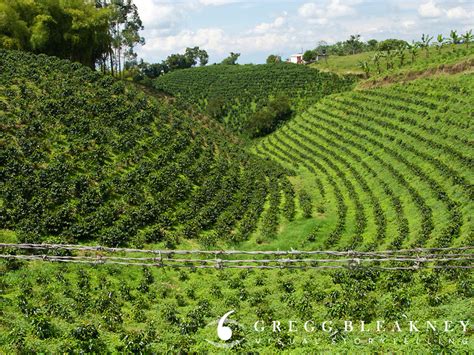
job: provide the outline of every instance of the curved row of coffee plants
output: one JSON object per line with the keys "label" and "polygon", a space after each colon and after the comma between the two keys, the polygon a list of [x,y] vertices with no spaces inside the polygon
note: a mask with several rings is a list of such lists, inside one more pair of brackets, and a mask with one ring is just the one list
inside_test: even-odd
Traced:
{"label": "curved row of coffee plants", "polygon": [[[317,176],[316,171],[322,172],[327,182],[327,185],[332,189],[332,198],[327,197],[325,202],[336,202],[336,206],[334,208],[337,222],[332,230],[327,232],[327,241],[324,247],[332,247],[339,240],[346,228],[346,221],[348,208],[342,193],[341,184],[334,176],[333,174],[330,174],[327,166],[327,161],[319,161],[298,146],[290,135],[283,129],[273,136],[275,139],[276,144],[278,144],[290,154],[298,156],[302,161],[306,162],[306,168],[311,172]],[[341,171],[332,163],[329,169],[333,170],[335,174],[339,173],[340,176],[343,176]],[[343,182],[348,185],[351,184],[346,178]]]}
{"label": "curved row of coffee plants", "polygon": [[[385,181],[379,177],[372,167],[367,164],[363,159],[366,149],[358,143],[347,139],[331,128],[325,127],[313,120],[309,120],[302,116],[302,122],[309,124],[305,128],[313,135],[339,149],[356,161],[361,165],[356,168],[364,170],[371,178],[375,178],[382,187],[383,192],[390,198],[393,208],[396,212],[399,234],[392,242],[391,247],[396,249],[400,247],[403,240],[407,237],[408,231],[408,222],[404,215],[402,205],[399,198]],[[376,217],[377,230],[375,240],[378,244],[385,234],[386,230],[386,217],[380,205],[379,200],[375,195],[368,190],[367,182],[361,177],[359,173],[353,172],[358,175],[357,179],[363,187],[364,191],[369,195],[374,209],[374,213]],[[352,146],[357,147],[362,154],[357,154],[347,147]],[[326,132],[327,137],[319,132]],[[354,170],[354,166],[350,166],[349,169]]]}
{"label": "curved row of coffee plants", "polygon": [[222,241],[246,240],[256,229],[268,194],[275,184],[280,190],[280,181],[285,181],[288,171],[274,163],[254,156],[232,142],[235,138],[204,118],[192,117],[168,103],[148,96],[113,79],[76,64],[41,55],[37,56],[16,51],[0,51],[0,107],[2,140],[1,161],[1,180],[0,229],[14,230],[19,241],[28,242],[50,241],[59,242],[97,242],[108,245],[161,243],[167,247],[175,247],[180,241],[180,237],[198,239],[207,247]]}
{"label": "curved row of coffee plants", "polygon": [[310,172],[317,176],[327,190],[332,191],[333,198],[325,200],[327,207],[322,216],[315,216],[318,225],[308,238],[320,246],[347,248],[362,247],[369,250],[378,248],[420,246],[446,247],[452,245],[472,244],[473,222],[471,216],[474,205],[474,157],[472,115],[474,74],[461,74],[453,76],[425,79],[378,89],[355,91],[328,96],[260,143],[272,147],[259,152],[289,167],[288,161],[297,162],[300,167],[311,167]]}
{"label": "curved row of coffee plants", "polygon": [[214,108],[211,115],[217,115],[219,120],[235,131],[242,132],[248,115],[265,106],[270,98],[283,94],[289,98],[294,108],[305,107],[325,96],[332,93],[348,90],[354,82],[354,78],[348,77],[341,77],[335,74],[322,72],[305,66],[283,63],[278,64],[250,65],[216,65],[176,71],[162,76],[155,80],[154,87],[187,103],[198,107],[206,113],[209,103]]}

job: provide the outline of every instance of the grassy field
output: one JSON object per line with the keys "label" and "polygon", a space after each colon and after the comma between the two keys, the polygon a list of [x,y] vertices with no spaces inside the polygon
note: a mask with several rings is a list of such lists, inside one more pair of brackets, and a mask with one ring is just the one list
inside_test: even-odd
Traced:
{"label": "grassy field", "polygon": [[468,59],[473,58],[474,52],[474,46],[468,48],[464,45],[446,45],[439,50],[433,47],[429,48],[428,53],[424,50],[419,50],[413,59],[409,52],[405,50],[405,57],[403,61],[403,65],[401,65],[400,58],[394,55],[394,51],[392,51],[393,61],[393,68],[387,70],[386,59],[382,58],[380,61],[380,74],[378,71],[372,59],[376,53],[375,51],[343,56],[330,56],[327,61],[323,61],[316,63],[310,65],[311,67],[325,71],[334,72],[340,74],[356,74],[364,78],[365,73],[359,63],[364,61],[368,63],[370,68],[370,77],[375,78],[386,76],[392,76],[404,72],[424,70],[442,65],[447,65]]}

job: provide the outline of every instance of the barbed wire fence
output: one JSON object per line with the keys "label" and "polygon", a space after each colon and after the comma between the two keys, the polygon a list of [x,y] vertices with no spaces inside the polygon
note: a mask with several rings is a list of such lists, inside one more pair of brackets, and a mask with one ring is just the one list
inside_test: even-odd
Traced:
{"label": "barbed wire fence", "polygon": [[222,269],[226,268],[239,269],[352,269],[365,268],[383,270],[455,269],[474,269],[474,246],[469,246],[453,248],[422,248],[365,252],[361,251],[331,251],[327,250],[305,251],[290,250],[286,251],[250,251],[228,250],[156,250],[121,248],[114,248],[99,246],[86,246],[63,244],[16,244],[0,243],[1,254],[0,259],[34,261],[41,261],[97,265],[108,264],[131,266],[142,266],[170,268]]}

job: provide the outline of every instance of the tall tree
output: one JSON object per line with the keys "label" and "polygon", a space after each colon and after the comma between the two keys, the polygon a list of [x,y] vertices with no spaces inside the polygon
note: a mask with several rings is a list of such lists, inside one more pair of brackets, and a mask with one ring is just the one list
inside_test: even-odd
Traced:
{"label": "tall tree", "polygon": [[460,44],[461,42],[461,36],[458,35],[457,31],[453,30],[451,30],[450,33],[450,43],[454,45]]}
{"label": "tall tree", "polygon": [[439,54],[439,52],[440,52],[443,47],[445,43],[445,39],[443,35],[442,34],[438,34],[437,37],[437,42],[435,44]]}
{"label": "tall tree", "polygon": [[0,48],[15,49],[27,49],[30,33],[27,22],[22,19],[19,14],[13,6],[11,2],[0,1]]}
{"label": "tall tree", "polygon": [[133,0],[102,0],[96,2],[96,6],[109,9],[110,11],[110,17],[109,34],[111,38],[111,46],[108,55],[108,57],[112,74],[122,72],[123,63],[128,59],[135,59],[136,55],[133,48],[138,44],[143,45],[145,42],[144,38],[139,36],[139,31],[144,29],[142,22],[139,15],[137,6],[133,2]]}
{"label": "tall tree", "polygon": [[376,67],[378,74],[382,73],[381,72],[381,69],[380,64],[382,63],[380,63],[382,56],[381,52],[376,52],[372,58],[372,61]]}
{"label": "tall tree", "polygon": [[272,54],[268,56],[266,60],[266,63],[269,64],[281,63],[282,61],[282,60],[281,56]]}
{"label": "tall tree", "polygon": [[358,34],[354,35],[349,36],[351,37],[344,43],[350,48],[352,54],[354,54],[358,52],[363,47],[363,43],[360,41],[360,37],[362,37]]}
{"label": "tall tree", "polygon": [[411,63],[414,63],[417,54],[420,47],[419,43],[414,41],[413,40],[411,44],[407,44],[407,48],[411,56]]}
{"label": "tall tree", "polygon": [[233,65],[237,64],[237,61],[240,56],[240,53],[237,53],[231,52],[229,56],[222,61],[221,64],[228,65]]}
{"label": "tall tree", "polygon": [[205,66],[208,62],[209,57],[207,51],[203,50],[198,47],[188,48],[187,47],[184,54],[172,54],[166,59],[165,63],[168,67],[170,71],[189,68],[196,66],[199,61],[200,66]]}
{"label": "tall tree", "polygon": [[207,51],[203,50],[202,50],[198,47],[195,47],[191,48],[186,48],[185,55],[188,62],[189,63],[193,66],[197,65],[198,61],[200,66],[204,66],[207,65],[209,58]]}
{"label": "tall tree", "polygon": [[421,40],[420,44],[421,48],[425,50],[425,53],[426,57],[429,57],[429,47],[431,42],[433,38],[434,37],[427,34],[422,34]]}

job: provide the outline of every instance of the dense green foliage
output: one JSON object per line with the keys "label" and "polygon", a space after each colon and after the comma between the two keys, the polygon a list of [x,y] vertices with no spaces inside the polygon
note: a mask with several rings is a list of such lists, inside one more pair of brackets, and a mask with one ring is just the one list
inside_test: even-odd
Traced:
{"label": "dense green foliage", "polygon": [[351,55],[364,52],[371,51],[375,50],[380,42],[374,39],[369,40],[366,42],[361,41],[360,35],[356,34],[350,36],[347,40],[343,41],[339,41],[333,44],[329,44],[324,41],[320,41],[317,46],[313,49],[305,51],[303,58],[304,61],[309,62],[316,60],[318,56],[325,55],[334,56],[332,55],[340,56]]}
{"label": "dense green foliage", "polygon": [[217,235],[214,241],[246,239],[256,227],[268,189],[268,176],[272,176],[272,186],[284,177],[279,169],[229,143],[233,138],[225,134],[218,124],[199,119],[189,119],[186,114],[164,102],[157,102],[113,79],[76,64],[47,57],[12,51],[0,51],[0,109],[2,134],[0,228],[16,230],[21,241],[53,240],[75,242],[93,240],[110,246],[132,242],[138,245],[162,242],[168,247],[174,247],[178,237],[197,238],[205,231],[214,230]]}
{"label": "dense green foliage", "polygon": [[[0,51],[0,230],[0,241],[83,242],[165,247],[198,247],[280,250],[301,249],[372,250],[473,245],[474,176],[473,73],[427,78],[375,89],[346,92],[321,98],[320,91],[304,88],[294,97],[274,72],[273,84],[292,99],[312,94],[317,102],[274,133],[255,142],[254,150],[260,157],[240,149],[241,143],[218,123],[180,108],[180,100],[151,98],[117,81],[70,62],[13,51]],[[57,264],[1,260],[0,353],[114,353],[214,353],[225,350],[214,347],[207,340],[217,341],[215,321],[232,309],[234,337],[246,337],[233,351],[247,352],[338,353],[469,353],[473,351],[473,273],[469,270],[452,269],[387,271],[354,267],[350,270],[245,270],[147,269],[136,266]],[[205,84],[213,83],[200,76],[183,99],[198,104],[214,118],[224,117],[228,101],[242,108],[234,96],[252,107],[251,113],[266,109],[277,95],[270,87],[271,78],[261,86],[247,79],[248,89],[260,103],[236,89],[228,95],[215,95]],[[424,322],[430,321],[442,327],[445,321],[470,321],[466,334],[457,323],[452,332],[430,331]],[[296,321],[300,330],[304,321],[315,321],[315,333],[290,332],[288,320]],[[363,322],[371,332],[344,332],[344,321]],[[404,331],[374,332],[378,319],[388,326],[397,320]],[[267,322],[262,334],[252,331],[255,320]],[[408,332],[408,320],[416,320],[421,332]],[[281,321],[282,332],[272,332],[271,320]],[[330,320],[333,332],[323,332],[321,322]],[[228,78],[217,81],[227,90],[233,87]],[[191,90],[197,87],[209,95],[202,97]],[[181,91],[186,89],[186,81],[179,83]],[[200,73],[200,68],[182,72]],[[18,251],[3,248],[5,254]]]}
{"label": "dense green foliage", "polygon": [[275,96],[284,95],[288,97],[293,108],[300,108],[315,102],[326,95],[349,89],[353,82],[350,78],[343,78],[333,74],[320,72],[303,66],[281,63],[282,64],[259,65],[218,65],[179,71],[162,76],[155,81],[154,87],[167,93],[178,97],[184,101],[198,106],[201,110],[205,111],[209,105],[214,107],[216,101],[221,102],[220,120],[233,130],[242,133],[251,121],[251,115],[268,105],[269,100]]}
{"label": "dense green foliage", "polygon": [[89,2],[79,1],[72,1],[66,5],[57,1],[49,1],[1,0],[0,5],[0,48],[29,50],[39,53],[44,53],[81,62],[86,65],[94,66],[96,61],[107,51],[110,45],[109,30],[109,20],[110,12],[105,9],[96,9],[95,5]]}
{"label": "dense green foliage", "polygon": [[236,65],[239,57],[240,57],[240,53],[237,53],[231,52],[228,57],[224,58],[221,63],[223,65]]}
{"label": "dense green foliage", "polygon": [[474,76],[472,73],[426,79],[379,89],[354,91],[330,96],[294,119],[274,134],[259,143],[257,152],[293,169],[297,166],[297,175],[307,172],[314,177],[305,179],[304,184],[311,186],[315,178],[317,188],[313,189],[313,201],[324,214],[316,216],[315,233],[309,234],[313,247],[349,249],[360,247],[368,249],[426,246],[442,247],[474,244],[473,234],[474,150],[472,146],[474,131],[472,120],[474,101]]}
{"label": "dense green foliage", "polygon": [[266,60],[266,64],[275,64],[283,62],[281,56],[273,54],[271,55],[269,55]]}
{"label": "dense green foliage", "polygon": [[[77,352],[178,353],[223,352],[205,340],[217,341],[215,321],[229,310],[235,310],[232,319],[238,322],[241,328],[234,328],[234,337],[244,336],[246,340],[231,350],[270,353],[285,351],[297,353],[312,353],[316,350],[324,350],[333,353],[403,352],[412,353],[426,353],[428,349],[436,353],[468,353],[472,348],[472,335],[462,333],[460,325],[456,324],[450,333],[426,331],[424,321],[429,320],[442,327],[444,320],[472,320],[472,274],[468,270],[448,273],[427,271],[411,272],[345,271],[331,272],[260,270],[238,271],[221,270],[193,271],[150,269],[104,265],[96,267],[51,264],[32,262],[28,264],[8,263],[1,264],[4,275],[0,281],[3,293],[0,327],[0,351],[6,353],[18,352],[25,353],[35,352],[54,353]],[[377,319],[383,319],[388,330],[393,322],[398,321],[404,329],[401,333],[389,331],[379,334],[373,331]],[[356,324],[363,319],[369,332],[344,333],[344,320],[351,320]],[[313,320],[317,329],[314,333],[307,334],[301,329],[304,321]],[[266,330],[261,333],[253,332],[253,324],[258,320],[266,321]],[[333,329],[340,332],[322,332],[320,323],[331,319]],[[281,333],[271,333],[271,320],[281,320]],[[416,320],[420,332],[411,334],[408,330],[408,320]],[[297,321],[298,332],[288,332],[288,320]]]}
{"label": "dense green foliage", "polygon": [[252,137],[254,138],[264,136],[272,132],[282,123],[291,118],[292,111],[289,99],[285,96],[278,96],[269,100],[267,105],[258,109],[255,113],[251,114],[244,127],[244,131]]}
{"label": "dense green foliage", "polygon": [[123,60],[135,58],[134,47],[137,43],[144,43],[144,39],[139,36],[139,31],[143,29],[142,23],[138,14],[138,10],[131,0],[99,0],[95,1],[83,0],[64,1],[60,0],[0,0],[0,48],[9,49],[16,49],[46,54],[79,62],[93,68],[99,63],[105,71],[106,65],[112,72],[119,71],[123,68]]}
{"label": "dense green foliage", "polygon": [[160,63],[149,63],[141,59],[139,63],[135,62],[128,62],[126,67],[127,71],[127,75],[131,77],[133,81],[142,85],[150,87],[152,86],[154,80],[160,76],[175,70],[187,69],[195,66],[199,63],[200,66],[205,66],[208,62],[209,57],[207,51],[203,50],[198,47],[186,48],[184,55],[179,53],[172,54],[165,60]]}

